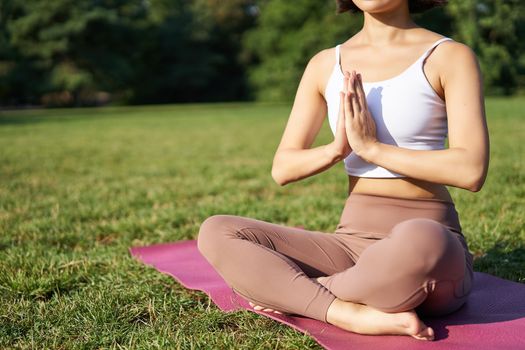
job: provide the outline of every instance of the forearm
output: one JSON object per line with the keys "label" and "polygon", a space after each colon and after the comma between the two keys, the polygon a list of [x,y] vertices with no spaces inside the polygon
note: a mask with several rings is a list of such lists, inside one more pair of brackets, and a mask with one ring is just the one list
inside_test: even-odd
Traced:
{"label": "forearm", "polygon": [[470,154],[466,149],[458,148],[452,148],[441,150],[414,150],[377,142],[360,155],[364,159],[369,162],[412,178],[443,184],[466,189],[473,191],[478,191],[482,186],[486,176],[487,166],[481,156]]}
{"label": "forearm", "polygon": [[334,151],[332,144],[328,144],[308,149],[281,149],[274,157],[272,169],[272,176],[278,184],[283,185],[317,174],[331,167],[342,159],[341,155]]}

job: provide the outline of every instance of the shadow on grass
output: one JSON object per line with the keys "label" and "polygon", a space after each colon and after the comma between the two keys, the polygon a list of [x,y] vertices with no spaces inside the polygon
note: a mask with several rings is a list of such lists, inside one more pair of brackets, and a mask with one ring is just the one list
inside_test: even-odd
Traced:
{"label": "shadow on grass", "polygon": [[29,117],[26,116],[22,117],[0,116],[0,125],[22,125],[26,124],[39,123],[46,120],[45,118],[37,117],[33,116]]}
{"label": "shadow on grass", "polygon": [[104,118],[109,116],[114,117],[122,116],[123,117],[127,115],[116,109],[112,110],[108,109],[93,107],[86,108],[68,109],[45,109],[4,111],[0,113],[0,126],[7,125],[23,125],[40,123],[45,122],[63,122],[76,121],[86,119]]}
{"label": "shadow on grass", "polygon": [[101,116],[93,115],[86,115],[84,111],[84,114],[63,115],[48,115],[36,113],[37,114],[15,115],[0,115],[0,126],[9,125],[24,125],[35,124],[45,122],[51,122],[58,121],[62,122],[77,121],[83,119],[91,119],[96,118]]}
{"label": "shadow on grass", "polygon": [[114,117],[121,118],[129,118],[130,116],[141,117],[153,115],[158,116],[161,112],[167,117],[185,116],[187,113],[191,113],[191,117],[202,116],[206,117],[218,110],[235,112],[241,110],[251,111],[253,108],[266,107],[285,106],[288,104],[280,103],[272,103],[248,102],[217,102],[195,103],[162,104],[142,105],[112,106],[67,108],[48,108],[0,110],[0,126],[5,125],[20,125],[52,121],[74,121],[82,119],[89,119]]}
{"label": "shadow on grass", "polygon": [[521,247],[511,250],[505,249],[503,242],[493,247],[483,255],[475,259],[474,264],[474,270],[491,274],[499,277],[517,282],[525,283],[525,247]]}

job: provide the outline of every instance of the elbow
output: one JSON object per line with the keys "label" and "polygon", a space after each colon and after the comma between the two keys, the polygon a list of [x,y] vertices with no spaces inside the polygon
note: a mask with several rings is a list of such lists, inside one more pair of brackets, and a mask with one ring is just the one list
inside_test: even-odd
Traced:
{"label": "elbow", "polygon": [[483,186],[486,178],[486,172],[487,174],[486,168],[482,167],[484,168],[473,170],[470,175],[465,177],[466,181],[464,185],[464,188],[472,192],[479,192]]}
{"label": "elbow", "polygon": [[481,189],[483,185],[483,181],[475,181],[466,185],[465,188],[471,192],[479,192]]}
{"label": "elbow", "polygon": [[273,179],[279,186],[283,186],[287,184],[288,182],[282,173],[282,171],[279,171],[275,165],[273,167],[272,166],[271,175]]}
{"label": "elbow", "polygon": [[286,170],[284,166],[282,165],[287,164],[282,162],[282,161],[279,157],[279,153],[276,153],[273,160],[272,164],[271,175],[273,179],[279,186],[283,186],[290,182],[289,178],[287,176]]}

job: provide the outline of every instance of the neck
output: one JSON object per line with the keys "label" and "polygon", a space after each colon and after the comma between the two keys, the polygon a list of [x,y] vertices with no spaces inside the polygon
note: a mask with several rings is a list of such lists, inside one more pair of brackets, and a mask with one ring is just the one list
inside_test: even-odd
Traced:
{"label": "neck", "polygon": [[382,45],[392,43],[405,36],[407,29],[415,28],[418,27],[411,18],[408,7],[408,1],[405,5],[392,10],[378,13],[364,13],[364,24],[362,30],[361,29],[362,40],[368,44],[377,45]]}

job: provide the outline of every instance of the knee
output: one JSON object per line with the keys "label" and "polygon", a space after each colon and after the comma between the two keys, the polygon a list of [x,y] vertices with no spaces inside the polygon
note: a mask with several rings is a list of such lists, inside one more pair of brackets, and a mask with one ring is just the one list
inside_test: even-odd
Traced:
{"label": "knee", "polygon": [[432,270],[443,261],[448,261],[449,264],[464,264],[464,259],[459,241],[445,226],[434,220],[423,218],[417,218],[404,221],[395,226],[392,232],[392,238],[398,240],[399,244],[405,247],[406,253],[413,257],[413,260],[417,262],[414,265],[427,271]]}
{"label": "knee", "polygon": [[426,248],[431,248],[435,250],[445,245],[447,240],[447,235],[446,228],[438,222],[430,219],[422,218],[417,218],[403,221],[396,225],[392,230],[392,236],[401,240],[415,248],[425,249]]}
{"label": "knee", "polygon": [[204,220],[200,226],[197,241],[197,247],[201,254],[212,264],[217,261],[219,254],[222,250],[226,242],[226,235],[231,232],[231,215],[213,215]]}

